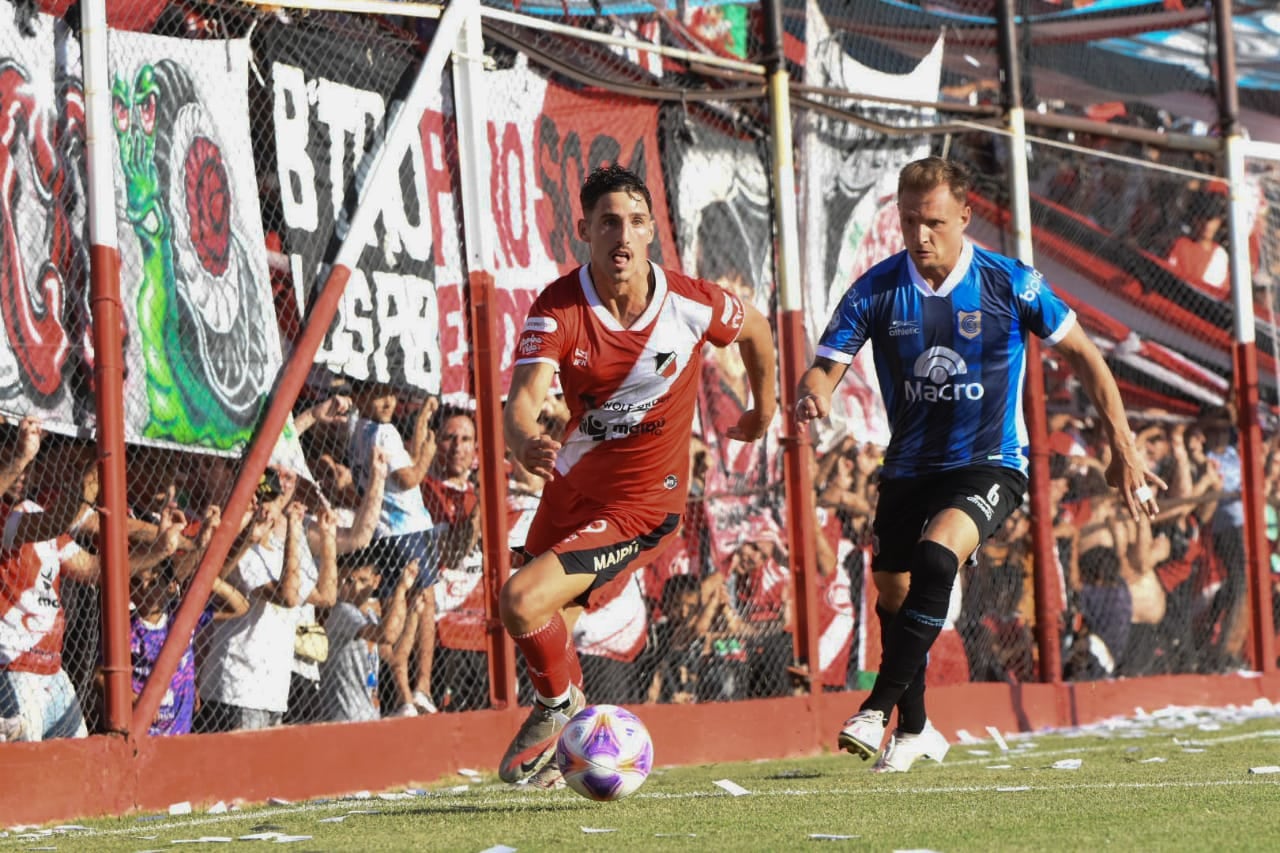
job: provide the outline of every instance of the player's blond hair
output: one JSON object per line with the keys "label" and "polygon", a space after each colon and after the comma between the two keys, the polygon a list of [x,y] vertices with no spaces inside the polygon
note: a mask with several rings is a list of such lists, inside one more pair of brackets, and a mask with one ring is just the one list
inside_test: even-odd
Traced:
{"label": "player's blond hair", "polygon": [[954,198],[961,203],[966,203],[972,180],[970,172],[963,164],[936,156],[932,156],[909,163],[899,173],[898,196],[908,192],[927,193],[940,186],[947,186]]}

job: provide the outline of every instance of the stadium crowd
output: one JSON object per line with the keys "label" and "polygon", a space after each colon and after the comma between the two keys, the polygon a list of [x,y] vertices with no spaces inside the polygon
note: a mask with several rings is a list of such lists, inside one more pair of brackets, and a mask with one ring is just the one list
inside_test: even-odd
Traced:
{"label": "stadium crowd", "polygon": [[[479,708],[488,702],[475,421],[468,410],[400,398],[392,388],[359,382],[319,399],[295,415],[314,480],[276,466],[264,474],[199,625],[152,728],[158,734],[252,728],[291,723],[372,719]],[[1242,665],[1246,626],[1240,475],[1230,409],[1214,409],[1194,419],[1147,411],[1135,421],[1140,447],[1169,487],[1156,520],[1132,520],[1104,485],[1105,446],[1087,418],[1052,414],[1050,494],[1064,614],[1064,677],[1085,679],[1172,672],[1220,672]],[[706,488],[715,453],[697,440],[691,451],[695,478],[682,536],[660,558],[613,583],[573,630],[588,695],[596,702],[701,702],[784,695],[801,689],[807,672],[793,660],[791,588],[777,476],[770,487],[717,496]],[[85,442],[43,433],[30,417],[3,430],[3,555],[0,560],[1,737],[28,740],[84,734],[99,720],[95,471]],[[223,457],[129,448],[133,682],[138,691],[149,675],[180,597],[220,517],[235,468]],[[879,652],[864,625],[875,589],[866,579],[881,448],[846,435],[818,454],[812,465],[816,490],[820,685],[827,690],[864,689]],[[1025,504],[961,571],[946,627],[930,661],[930,682],[1035,680],[1038,676],[1030,526]],[[508,461],[509,545],[519,548],[543,483]],[[1268,537],[1280,540],[1280,441],[1274,435],[1265,456]],[[563,429],[568,412],[553,398],[542,411],[545,424]]]}

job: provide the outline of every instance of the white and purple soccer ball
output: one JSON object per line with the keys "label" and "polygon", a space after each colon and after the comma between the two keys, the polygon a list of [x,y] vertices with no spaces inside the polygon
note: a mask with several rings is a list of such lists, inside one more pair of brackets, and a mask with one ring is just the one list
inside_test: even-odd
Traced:
{"label": "white and purple soccer ball", "polygon": [[652,741],[644,724],[632,712],[614,705],[603,704],[585,707],[566,724],[557,742],[555,759],[567,785],[583,796],[596,801],[612,801],[627,796],[639,788],[652,769],[653,759]]}

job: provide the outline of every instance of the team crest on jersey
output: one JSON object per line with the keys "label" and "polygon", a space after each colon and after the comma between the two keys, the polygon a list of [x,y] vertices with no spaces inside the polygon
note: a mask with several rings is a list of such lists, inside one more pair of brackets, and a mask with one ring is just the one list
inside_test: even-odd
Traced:
{"label": "team crest on jersey", "polygon": [[973,311],[959,311],[957,314],[957,323],[960,334],[965,338],[971,340],[977,337],[981,334],[981,310]]}
{"label": "team crest on jersey", "polygon": [[671,490],[675,489],[680,484],[677,476],[673,474],[670,474],[665,477],[663,485],[666,489]]}
{"label": "team crest on jersey", "polygon": [[676,373],[677,360],[676,353],[672,352],[666,352],[655,354],[655,372],[664,378],[670,378]]}

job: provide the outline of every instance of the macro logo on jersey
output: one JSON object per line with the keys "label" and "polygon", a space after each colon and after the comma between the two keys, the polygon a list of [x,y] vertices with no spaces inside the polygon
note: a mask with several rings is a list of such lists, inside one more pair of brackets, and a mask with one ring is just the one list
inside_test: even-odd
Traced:
{"label": "macro logo on jersey", "polygon": [[959,332],[965,338],[971,340],[977,337],[981,334],[981,311],[977,310],[973,311],[959,311],[957,314],[957,321]]}
{"label": "macro logo on jersey", "polygon": [[909,379],[904,382],[905,399],[909,402],[953,402],[965,400],[981,400],[986,390],[980,382],[957,381],[956,377],[964,377],[968,371],[965,361],[957,352],[946,347],[930,347],[919,355],[913,366],[914,379]]}

